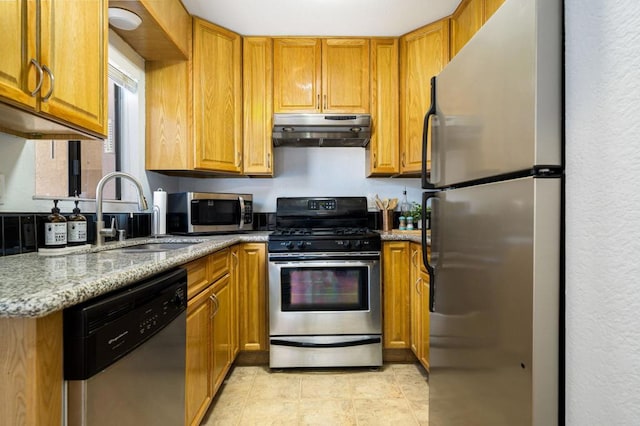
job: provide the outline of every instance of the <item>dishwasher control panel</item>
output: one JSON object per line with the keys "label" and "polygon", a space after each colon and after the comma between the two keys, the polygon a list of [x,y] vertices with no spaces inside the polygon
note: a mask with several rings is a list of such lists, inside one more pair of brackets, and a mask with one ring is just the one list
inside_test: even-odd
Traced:
{"label": "dishwasher control panel", "polygon": [[186,272],[182,268],[150,278],[147,280],[85,302],[67,309],[63,312],[64,332],[64,368],[65,380],[84,380],[104,369],[133,350],[165,327],[186,310],[186,291],[187,285]]}

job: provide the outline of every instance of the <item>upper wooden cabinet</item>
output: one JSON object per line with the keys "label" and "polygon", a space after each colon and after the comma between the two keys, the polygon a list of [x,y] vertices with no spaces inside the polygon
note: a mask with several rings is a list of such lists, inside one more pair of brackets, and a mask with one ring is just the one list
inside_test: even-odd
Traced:
{"label": "upper wooden cabinet", "polygon": [[371,79],[371,113],[373,125],[372,134],[369,144],[366,149],[366,176],[383,176],[399,174],[399,103],[398,96],[399,90],[398,86],[399,82],[399,56],[398,39],[371,39],[371,65],[370,69]]}
{"label": "upper wooden cabinet", "polygon": [[272,106],[273,94],[273,63],[272,40],[266,37],[246,37],[243,41],[243,145],[244,152],[243,161],[243,171],[244,175],[267,176],[273,176],[272,145],[272,130],[273,110]]}
{"label": "upper wooden cabinet", "polygon": [[484,0],[463,0],[451,17],[451,58],[453,58],[472,37],[483,24],[484,8]]}
{"label": "upper wooden cabinet", "polygon": [[502,4],[506,0],[463,0],[456,9],[451,17],[451,30],[450,34],[451,52],[452,59]]}
{"label": "upper wooden cabinet", "polygon": [[146,169],[173,174],[200,176],[211,174],[239,174],[242,169],[242,125],[241,38],[237,34],[199,19],[193,19],[192,61],[146,61]]}
{"label": "upper wooden cabinet", "polygon": [[504,2],[506,0],[484,0],[484,12],[483,23],[487,21],[497,10]]}
{"label": "upper wooden cabinet", "polygon": [[241,71],[241,37],[237,34],[200,19],[194,19],[193,30],[194,128],[195,150],[195,168],[199,169],[236,173],[242,172],[242,94]]}
{"label": "upper wooden cabinet", "polygon": [[[449,20],[445,19],[428,25],[405,35],[401,39],[400,79],[401,83],[400,90],[401,119],[400,130],[401,161],[400,170],[403,175],[417,175],[421,172],[422,162],[422,143],[424,116],[431,104],[431,77],[436,76],[448,62],[449,54]],[[430,153],[430,136],[428,137],[427,153]],[[430,160],[426,168],[430,170]]]}
{"label": "upper wooden cabinet", "polygon": [[306,38],[276,38],[274,44],[274,112],[301,112],[358,113],[369,112],[369,40],[362,38],[355,39],[349,38],[324,39]]}
{"label": "upper wooden cabinet", "polygon": [[[68,137],[77,130],[93,137],[106,136],[107,105],[107,2],[103,0],[89,0],[80,2],[11,0],[0,2],[0,21],[3,32],[3,41],[0,52],[0,101],[37,114],[31,117],[23,116],[19,117],[3,108],[0,117],[0,129],[26,137]],[[38,117],[44,117],[52,121],[43,120]]]}

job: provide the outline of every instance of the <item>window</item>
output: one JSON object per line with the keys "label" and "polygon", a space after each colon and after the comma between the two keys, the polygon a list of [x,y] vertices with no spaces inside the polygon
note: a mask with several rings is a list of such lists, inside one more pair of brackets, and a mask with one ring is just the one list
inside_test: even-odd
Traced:
{"label": "window", "polygon": [[[122,128],[125,97],[133,95],[137,92],[137,82],[109,63],[109,87],[108,138],[102,142],[95,140],[34,140],[36,178],[34,198],[49,198],[66,199],[70,198],[95,199],[96,186],[100,179],[109,172],[122,170],[123,134]],[[104,186],[104,199],[115,200],[123,200],[120,179],[113,179]]]}

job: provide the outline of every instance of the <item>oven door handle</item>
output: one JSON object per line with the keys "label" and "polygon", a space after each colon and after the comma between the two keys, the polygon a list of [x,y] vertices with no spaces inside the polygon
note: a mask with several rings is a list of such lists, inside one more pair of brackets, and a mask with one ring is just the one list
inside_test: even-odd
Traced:
{"label": "oven door handle", "polygon": [[294,347],[307,348],[338,348],[356,346],[366,345],[371,344],[381,343],[381,337],[377,337],[375,338],[370,338],[362,339],[351,341],[331,343],[321,343],[299,342],[290,341],[278,339],[271,339],[269,344],[273,345]]}

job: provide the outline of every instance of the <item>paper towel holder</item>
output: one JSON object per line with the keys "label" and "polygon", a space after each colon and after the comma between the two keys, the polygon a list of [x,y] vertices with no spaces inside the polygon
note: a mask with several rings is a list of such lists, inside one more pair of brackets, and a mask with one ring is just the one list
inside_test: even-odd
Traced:
{"label": "paper towel holder", "polygon": [[152,236],[157,238],[166,235],[166,219],[164,222],[164,227],[161,219],[163,212],[162,210],[164,209],[165,218],[167,213],[167,193],[161,187],[154,191],[153,198],[153,227]]}

